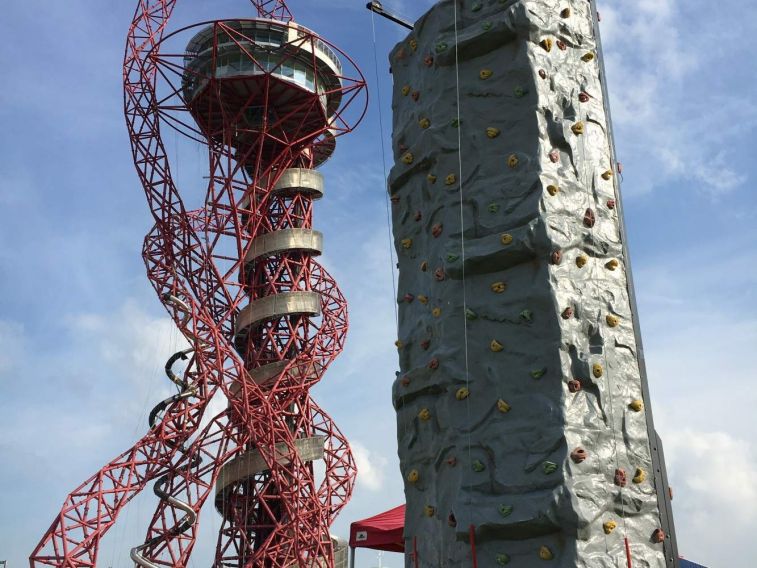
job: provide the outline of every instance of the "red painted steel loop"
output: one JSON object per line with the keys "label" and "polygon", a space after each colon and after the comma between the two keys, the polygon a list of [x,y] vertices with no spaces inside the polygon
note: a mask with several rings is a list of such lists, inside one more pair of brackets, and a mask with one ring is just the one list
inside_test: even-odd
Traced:
{"label": "red painted steel loop", "polygon": [[[367,99],[363,75],[346,55],[305,28],[295,24],[283,0],[253,1],[261,19],[210,22],[168,34],[165,29],[177,0],[140,0],[128,35],[124,69],[125,110],[134,162],[155,222],[142,251],[150,281],[191,348],[172,356],[166,366],[167,377],[179,387],[178,394],[160,403],[150,415],[150,432],[72,492],[30,558],[30,566],[95,567],[99,543],[128,501],[152,482],[158,505],[143,543],[133,547],[130,558],[143,568],[186,566],[194,546],[200,509],[211,494],[222,517],[214,566],[265,567],[334,566],[334,543],[328,529],[351,495],[356,471],[348,443],[327,414],[310,398],[309,391],[343,348],[348,325],[346,303],[333,278],[312,258],[320,252],[320,236],[312,229],[313,202],[323,190],[314,169],[332,155],[338,136],[350,132],[365,114]],[[161,131],[169,126],[206,146],[209,168],[207,192],[198,209],[187,209],[174,183]],[[201,428],[202,414],[217,391],[226,396],[229,406]],[[175,53],[174,44],[189,30],[193,34],[185,50]],[[181,358],[190,363],[179,376],[171,367]]]}

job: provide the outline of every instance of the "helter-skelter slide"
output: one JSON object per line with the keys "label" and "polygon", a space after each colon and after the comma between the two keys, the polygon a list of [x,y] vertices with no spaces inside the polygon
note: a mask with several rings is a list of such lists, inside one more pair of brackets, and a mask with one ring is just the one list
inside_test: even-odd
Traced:
{"label": "helter-skelter slide", "polygon": [[[258,18],[207,22],[169,33],[165,30],[177,0],[140,0],[128,36],[124,67],[125,111],[135,164],[155,222],[142,250],[151,283],[191,347],[169,358],[165,371],[180,392],[156,406],[150,416],[150,429],[144,437],[69,494],[62,509],[30,557],[30,566],[95,567],[99,544],[131,497],[151,486],[159,501],[144,542],[131,550],[131,557],[139,567],[186,566],[195,543],[200,509],[211,494],[222,519],[214,565],[247,567],[334,566],[343,563],[343,546],[329,534],[329,527],[352,493],[356,469],[346,439],[308,394],[343,347],[347,325],[346,303],[331,276],[312,258],[322,252],[322,234],[312,229],[313,202],[324,194],[323,179],[315,169],[332,155],[337,136],[350,132],[363,116],[367,102],[364,77],[348,57],[310,31],[294,23],[283,0],[253,2]],[[173,181],[166,149],[160,136],[169,126],[208,147],[209,181],[202,209],[188,211]],[[203,412],[219,389],[229,400],[228,408],[200,429]],[[169,48],[186,33],[193,34],[185,50],[177,54]],[[189,361],[181,377],[172,368],[181,358]],[[320,482],[313,462],[322,460],[325,474]]]}

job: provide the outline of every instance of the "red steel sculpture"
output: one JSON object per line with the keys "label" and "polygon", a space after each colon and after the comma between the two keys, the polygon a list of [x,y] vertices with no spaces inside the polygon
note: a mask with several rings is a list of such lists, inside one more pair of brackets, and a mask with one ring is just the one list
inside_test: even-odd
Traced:
{"label": "red steel sculpture", "polygon": [[[30,558],[30,566],[95,567],[99,543],[128,501],[151,483],[159,502],[143,544],[131,549],[131,559],[141,567],[186,566],[195,543],[201,506],[212,493],[221,519],[214,567],[340,566],[347,552],[328,529],[352,493],[356,471],[347,441],[324,411],[310,398],[309,391],[343,347],[348,324],[346,302],[331,276],[314,259],[322,250],[322,234],[312,229],[313,203],[323,195],[323,177],[315,169],[333,154],[336,137],[351,131],[366,113],[367,97],[363,75],[348,56],[294,21],[283,0],[252,1],[258,18],[207,22],[169,33],[165,30],[177,0],[140,0],[128,36],[124,66],[125,111],[134,161],[156,224],[146,238],[143,253],[149,279],[191,347],[170,357],[165,371],[179,391],[151,411],[149,433],[72,492]],[[188,210],[174,182],[162,134],[168,126],[208,147],[209,181],[200,209]],[[229,399],[228,409],[202,424],[204,410],[219,389]],[[185,371],[174,373],[173,366],[181,359],[189,360]],[[180,44],[183,34],[192,34],[188,44]]]}

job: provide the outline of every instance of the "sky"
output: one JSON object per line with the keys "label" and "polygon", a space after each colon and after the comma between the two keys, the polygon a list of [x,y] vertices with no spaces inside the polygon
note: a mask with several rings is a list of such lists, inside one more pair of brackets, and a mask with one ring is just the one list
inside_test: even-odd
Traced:
{"label": "sky", "polygon": [[[148,410],[171,390],[161,368],[182,341],[146,279],[140,253],[151,220],[133,167],[122,111],[121,67],[125,37],[135,2],[4,0],[0,26],[0,322],[0,556],[12,568],[21,567],[69,492],[146,432]],[[703,0],[601,1],[599,6],[618,154],[624,166],[623,198],[655,419],[665,445],[680,552],[709,568],[754,566],[753,536],[757,531],[757,372],[753,359],[757,346],[757,164],[754,141],[757,137],[756,66],[749,40],[757,35],[757,20],[739,0],[721,0],[716,7]],[[299,22],[319,32],[353,57],[368,79],[371,101],[368,116],[351,136],[340,140],[335,156],[323,169],[327,182],[326,197],[317,204],[314,227],[326,233],[323,263],[335,277],[350,303],[351,328],[346,349],[312,393],[351,441],[361,471],[354,496],[333,530],[346,537],[349,523],[403,502],[390,389],[397,365],[391,267],[380,143],[390,141],[391,117],[387,52],[404,34],[398,26],[377,18],[375,47],[365,0],[294,0],[289,4]],[[129,567],[128,550],[141,541],[157,499],[148,491],[133,501],[103,542],[100,566]],[[201,186],[204,167],[197,145],[170,134],[165,137],[179,187],[189,193]],[[173,25],[252,14],[245,0],[179,1]],[[206,509],[192,566],[208,566],[212,558],[219,517]],[[386,0],[384,6],[414,20],[434,2],[427,0]],[[360,553],[359,567],[376,566],[376,554]],[[385,555],[383,566],[400,568],[399,556]]]}

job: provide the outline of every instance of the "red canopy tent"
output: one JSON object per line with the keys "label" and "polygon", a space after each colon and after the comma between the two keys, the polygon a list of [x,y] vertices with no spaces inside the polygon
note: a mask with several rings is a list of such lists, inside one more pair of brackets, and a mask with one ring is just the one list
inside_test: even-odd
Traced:
{"label": "red canopy tent", "polygon": [[405,516],[405,505],[401,505],[383,513],[352,523],[350,529],[351,566],[354,568],[354,556],[356,548],[368,548],[378,550],[403,553],[405,549],[403,536]]}

